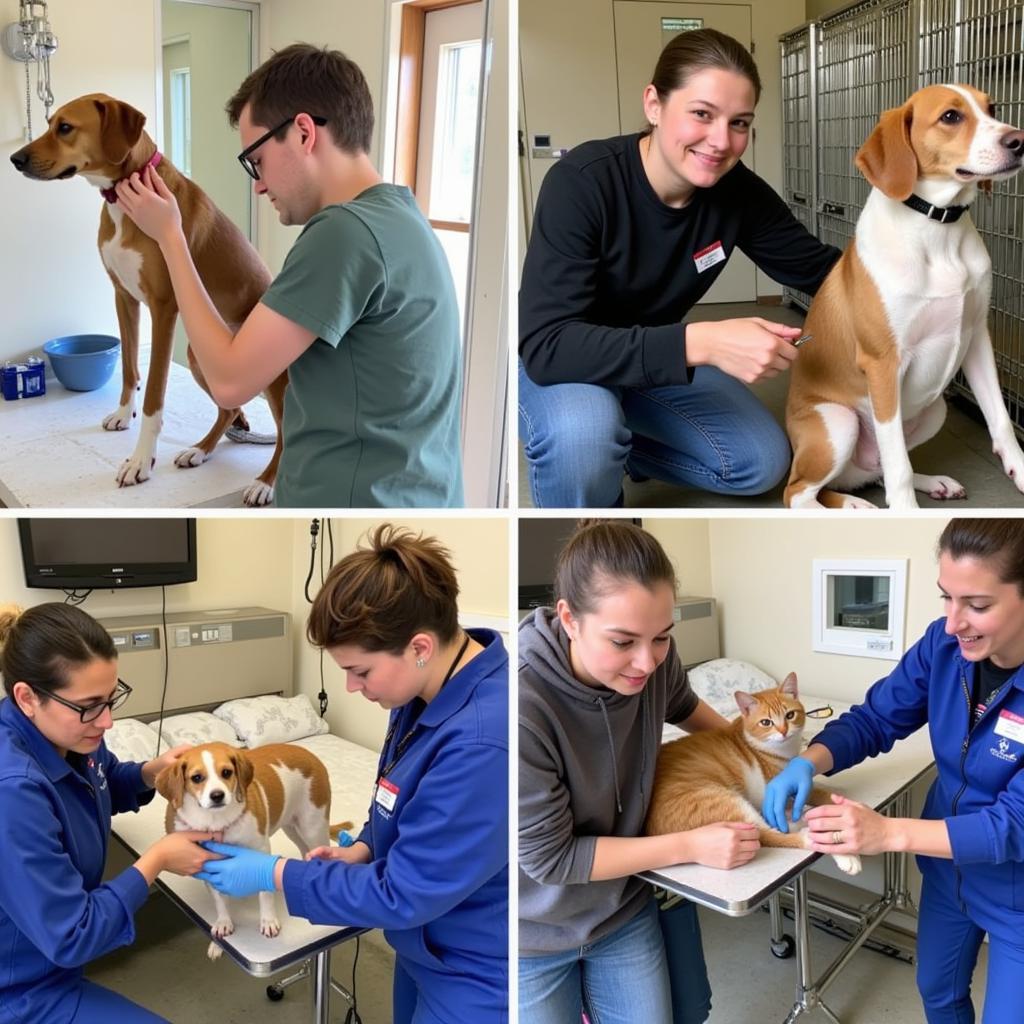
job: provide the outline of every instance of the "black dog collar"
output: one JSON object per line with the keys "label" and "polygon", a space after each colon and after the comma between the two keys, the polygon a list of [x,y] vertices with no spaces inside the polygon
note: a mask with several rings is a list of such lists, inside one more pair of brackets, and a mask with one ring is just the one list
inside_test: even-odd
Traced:
{"label": "black dog collar", "polygon": [[929,218],[944,224],[956,222],[969,208],[969,206],[952,206],[944,208],[934,206],[917,196],[913,194],[903,203],[917,212],[921,213]]}

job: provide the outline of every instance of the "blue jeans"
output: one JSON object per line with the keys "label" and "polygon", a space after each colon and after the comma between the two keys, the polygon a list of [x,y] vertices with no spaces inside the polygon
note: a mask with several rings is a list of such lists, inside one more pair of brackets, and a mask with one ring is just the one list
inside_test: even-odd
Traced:
{"label": "blue jeans", "polygon": [[520,361],[519,376],[520,435],[529,467],[529,484],[535,507],[612,507],[623,503],[622,481],[625,472],[636,478],[653,478],[682,487],[733,496],[762,494],[778,484],[790,466],[790,448],[783,429],[745,384],[712,366],[697,367],[691,384],[644,389],[616,388],[574,383],[540,386],[529,379]]}
{"label": "blue jeans", "polygon": [[652,900],[641,913],[609,935],[595,943],[561,953],[519,958],[519,1024],[574,1024],[581,1021],[584,1011],[591,1024],[673,1024],[673,1012],[665,950],[656,905]]}
{"label": "blue jeans", "polygon": [[[918,927],[917,982],[928,1024],[974,1024],[976,1018],[970,995],[972,978],[985,931],[963,912],[956,894],[952,871],[944,864],[923,874]],[[1020,981],[1024,974],[1024,936],[1016,943],[990,933],[983,1024],[998,1024],[1021,1019]]]}

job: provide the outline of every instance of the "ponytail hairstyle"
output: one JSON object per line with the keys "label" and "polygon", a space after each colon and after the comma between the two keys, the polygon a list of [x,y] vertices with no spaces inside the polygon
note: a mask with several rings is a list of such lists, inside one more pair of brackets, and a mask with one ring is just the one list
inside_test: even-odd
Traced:
{"label": "ponytail hairstyle", "polygon": [[[109,634],[96,620],[78,607],[58,602],[49,602],[24,610],[13,604],[0,607],[0,669],[6,694],[12,698],[15,683],[22,681],[34,688],[57,691],[67,687],[69,670],[85,666],[96,659],[113,660],[117,658],[117,651]],[[41,692],[40,699],[45,702],[48,698]]]}
{"label": "ponytail hairstyle", "polygon": [[988,562],[999,577],[1001,583],[1016,584],[1019,594],[1024,597],[1024,519],[1014,518],[955,518],[950,521],[944,529],[938,541],[938,554],[947,553],[954,560],[970,557]]}
{"label": "ponytail hairstyle", "polygon": [[575,618],[593,612],[601,599],[624,585],[636,583],[651,591],[659,583],[667,583],[676,594],[677,582],[673,566],[661,545],[651,534],[634,524],[622,519],[608,520],[579,520],[577,528],[561,551],[556,562],[555,600],[565,600]]}
{"label": "ponytail hairstyle", "polygon": [[[756,105],[761,93],[761,82],[757,68],[752,56],[742,44],[732,37],[713,29],[704,29],[682,32],[669,41],[660,54],[651,81],[662,104],[666,102],[670,93],[685,86],[691,77],[705,70],[716,69],[733,72],[747,78],[753,85]],[[645,134],[649,134],[652,126],[648,125]]]}
{"label": "ponytail hairstyle", "polygon": [[351,644],[369,652],[402,653],[417,632],[432,632],[444,644],[450,644],[459,634],[457,599],[459,588],[450,553],[438,540],[391,524],[381,524],[368,535],[368,542],[333,566],[314,600],[307,624],[307,639],[319,649]]}

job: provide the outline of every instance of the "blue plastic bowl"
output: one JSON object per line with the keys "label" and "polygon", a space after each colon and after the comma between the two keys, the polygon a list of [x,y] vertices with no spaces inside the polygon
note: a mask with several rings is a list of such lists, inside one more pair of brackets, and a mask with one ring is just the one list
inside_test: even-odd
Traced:
{"label": "blue plastic bowl", "polygon": [[53,339],[42,345],[57,378],[66,389],[78,391],[90,391],[102,387],[110,378],[117,362],[120,346],[119,337],[97,334],[67,336]]}

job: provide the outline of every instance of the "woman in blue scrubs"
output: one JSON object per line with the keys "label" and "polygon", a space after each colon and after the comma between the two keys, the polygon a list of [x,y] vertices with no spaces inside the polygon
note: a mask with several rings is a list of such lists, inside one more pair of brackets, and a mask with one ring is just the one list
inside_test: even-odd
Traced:
{"label": "woman in blue scrubs", "polygon": [[283,890],[290,913],[317,923],[382,928],[396,952],[393,1019],[396,1024],[504,1024],[508,1019],[508,658],[499,635],[491,630],[463,630],[458,623],[458,582],[447,551],[436,541],[384,524],[375,530],[368,544],[336,564],[314,601],[306,630],[312,644],[327,651],[346,674],[346,688],[391,711],[368,820],[353,846],[312,850],[305,862],[214,842],[206,845],[229,859],[211,861],[199,876],[227,895],[242,896],[263,890]]}
{"label": "woman in blue scrubs", "polygon": [[7,698],[0,703],[0,849],[4,850],[4,867],[0,874],[0,1024],[160,1024],[164,1019],[82,977],[84,964],[134,940],[134,913],[141,907],[156,876],[165,869],[181,875],[195,875],[212,855],[197,844],[211,834],[176,832],[154,843],[134,864],[106,883],[102,879],[112,814],[136,809],[152,800],[155,776],[185,748],[175,748],[144,764],[119,762],[106,748],[102,735],[112,724],[112,710],[126,701],[131,689],[117,678],[117,653],[108,633],[81,608],[50,602],[23,611],[10,606],[0,609],[0,667]]}
{"label": "woman in blue scrubs", "polygon": [[898,740],[927,725],[938,772],[919,819],[888,818],[855,801],[834,795],[832,805],[810,808],[805,818],[818,853],[871,854],[893,851],[916,853],[922,877],[918,930],[917,982],[928,1024],[974,1024],[971,984],[982,940],[988,936],[988,965],[983,1023],[1022,1021],[1020,981],[1024,967],[1024,519],[953,519],[940,536],[938,584],[944,611],[889,675],[872,686],[861,703],[831,722],[766,788],[763,815],[770,825],[787,832],[786,804],[793,797],[792,820],[799,818],[815,773],[835,773],[888,750]]}

